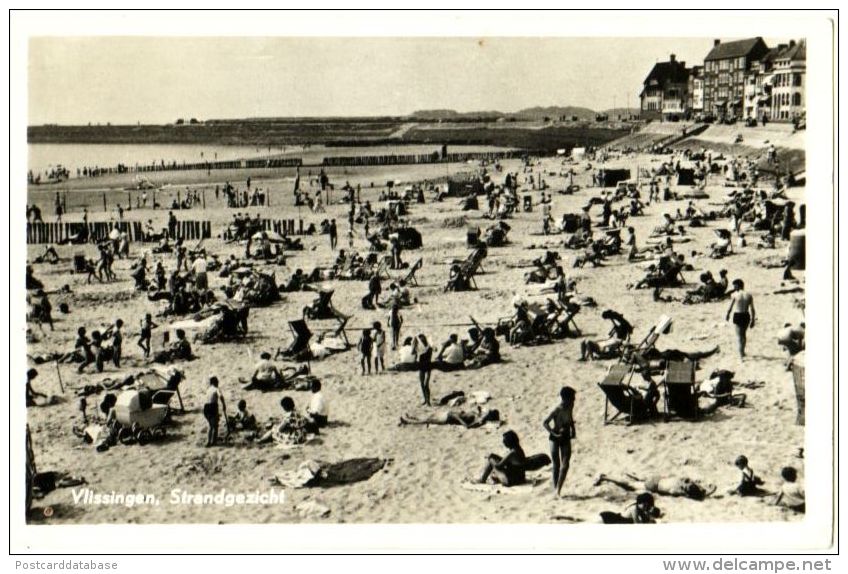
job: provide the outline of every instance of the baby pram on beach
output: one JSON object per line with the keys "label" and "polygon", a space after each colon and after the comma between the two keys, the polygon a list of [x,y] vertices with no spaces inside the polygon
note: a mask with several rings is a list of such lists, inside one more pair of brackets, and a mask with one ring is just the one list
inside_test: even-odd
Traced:
{"label": "baby pram on beach", "polygon": [[114,408],[114,420],[103,427],[90,427],[85,433],[96,446],[98,451],[105,451],[117,441],[123,444],[137,443],[143,445],[166,436],[166,423],[170,413],[169,402],[176,392],[165,389],[154,392],[145,388],[138,390],[127,390],[118,395]]}

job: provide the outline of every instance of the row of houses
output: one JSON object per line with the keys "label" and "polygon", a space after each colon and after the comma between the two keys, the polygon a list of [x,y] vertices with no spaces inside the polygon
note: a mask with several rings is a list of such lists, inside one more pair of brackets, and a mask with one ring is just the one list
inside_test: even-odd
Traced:
{"label": "row of houses", "polygon": [[688,67],[672,53],[668,61],[656,63],[644,81],[640,96],[642,119],[671,121],[712,117],[718,120],[734,119],[785,122],[797,121],[805,112],[806,45],[804,40],[794,41],[769,48],[761,37],[726,42],[716,39],[703,64]]}

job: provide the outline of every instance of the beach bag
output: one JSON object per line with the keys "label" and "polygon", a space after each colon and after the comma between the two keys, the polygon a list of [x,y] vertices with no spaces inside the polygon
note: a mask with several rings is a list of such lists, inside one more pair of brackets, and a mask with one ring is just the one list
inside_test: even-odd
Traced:
{"label": "beach bag", "polygon": [[525,471],[533,471],[538,470],[548,465],[552,462],[550,457],[544,453],[533,455],[526,458],[524,467]]}

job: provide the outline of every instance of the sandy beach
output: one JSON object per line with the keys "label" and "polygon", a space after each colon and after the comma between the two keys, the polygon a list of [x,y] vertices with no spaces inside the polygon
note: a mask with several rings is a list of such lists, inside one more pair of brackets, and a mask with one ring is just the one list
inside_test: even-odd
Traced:
{"label": "sandy beach", "polygon": [[[559,252],[568,277],[576,281],[579,294],[593,297],[599,306],[582,309],[575,319],[586,338],[602,338],[609,327],[599,313],[613,307],[635,325],[634,339],[640,339],[663,313],[673,317],[673,329],[657,343],[659,349],[704,350],[719,344],[720,352],[702,361],[696,377],[702,381],[714,369],[729,369],[747,398],[745,408],[724,408],[699,420],[604,425],[604,395],[597,385],[611,362],[579,362],[580,339],[567,339],[543,346],[512,348],[502,343],[503,363],[472,371],[434,372],[431,384],[434,399],[455,391],[488,391],[504,422],[500,427],[398,426],[400,415],[418,408],[420,398],[416,372],[360,376],[356,349],[312,363],[312,373],[322,380],[334,423],[314,443],[292,450],[240,442],[204,449],[205,423],[200,410],[209,376],[218,376],[228,407],[243,398],[262,423],[278,415],[280,397],[289,394],[301,410],[308,402],[309,392],[241,392],[238,377],[249,377],[258,354],[289,344],[288,320],[298,318],[315,293],[289,293],[271,307],[251,309],[249,336],[239,342],[192,346],[198,359],[179,365],[188,378],[180,387],[188,414],[175,416],[166,441],[147,445],[118,445],[101,454],[70,432],[80,416],[72,389],[146,368],[136,343],[140,318],[162,307],[134,290],[127,260],[115,261],[116,282],[86,284],[83,276],[69,274],[74,253],[96,257],[96,246],[58,246],[60,264],[35,264],[35,274],[50,292],[68,283],[73,294],[51,296],[57,328],[43,334],[33,327],[37,340],[28,346],[31,355],[72,348],[77,326],[95,329],[121,318],[125,321],[124,368],[78,375],[72,365],[60,365],[65,392],[62,396],[55,364],[38,365],[37,390],[65,398],[61,404],[27,409],[39,471],[56,470],[83,477],[94,492],[152,492],[162,504],[135,506],[74,504],[71,488],[58,489],[35,503],[36,510],[50,506],[53,515],[31,519],[39,523],[267,523],[315,521],[330,523],[539,523],[598,522],[601,510],[620,511],[633,496],[612,485],[594,486],[599,473],[684,476],[718,486],[718,491],[703,501],[658,496],[663,522],[796,521],[804,516],[767,504],[764,499],[729,496],[725,493],[739,481],[733,459],[744,453],[770,492],[778,491],[780,468],[793,465],[803,474],[804,427],[795,424],[796,404],[792,381],[775,334],[786,323],[804,320],[796,302],[804,293],[780,293],[782,269],[762,269],[756,261],[785,253],[785,243],[770,251],[757,250],[753,234],[748,246],[719,261],[689,253],[708,253],[717,228],[727,228],[727,219],[686,230],[692,241],[679,247],[695,270],[683,273],[690,285],[663,292],[679,300],[704,271],[728,270],[730,279],[741,278],[756,300],[757,324],[749,333],[748,356],[744,362],[737,356],[732,325],[724,319],[728,301],[695,305],[653,302],[650,290],[627,289],[642,276],[642,268],[617,255],[600,267],[571,268],[576,252],[562,248],[562,235],[541,236],[541,209],[515,214],[510,220],[509,245],[490,248],[476,291],[444,293],[449,260],[467,256],[466,226],[446,225],[446,221],[465,216],[469,225],[487,227],[481,211],[460,212],[456,198],[436,203],[428,196],[426,205],[412,204],[408,221],[423,234],[423,248],[403,254],[408,262],[424,258],[413,293],[418,303],[404,310],[403,337],[423,333],[436,345],[453,332],[465,337],[470,315],[489,326],[512,312],[512,297],[535,290],[524,284],[525,265],[549,249]],[[531,473],[532,486],[515,493],[476,492],[460,487],[464,479],[478,474],[488,452],[502,453],[501,434],[509,428],[517,432],[528,455],[550,451],[542,420],[557,403],[559,389],[566,384],[576,389],[576,439],[563,498],[556,498],[550,486],[550,467]],[[167,503],[173,488],[199,492],[265,490],[279,471],[293,470],[306,459],[333,461],[368,456],[392,459],[385,469],[366,481],[342,487],[287,490],[283,504],[227,507]],[[545,158],[532,170],[547,182],[555,221],[565,213],[575,213],[601,190],[592,187],[586,162],[565,165],[556,158]],[[340,222],[340,247],[347,248],[346,203],[330,204],[323,215],[292,207],[290,174],[257,184],[279,191],[272,207],[247,209],[269,219],[303,218],[309,224],[333,217]],[[347,333],[355,342],[358,329],[388,318],[386,310],[363,310],[359,302],[368,289],[364,281],[330,281],[337,309],[352,316]],[[328,172],[337,189],[347,182],[362,185],[361,199],[376,204],[381,188],[367,185],[395,178],[410,183],[430,176],[399,165],[378,171]],[[296,270],[331,265],[335,258],[326,235],[303,236],[305,250],[289,252],[286,266],[269,267],[281,284]],[[686,200],[649,204],[643,216],[630,218],[642,247],[663,213],[685,208]],[[222,230],[235,211],[217,205],[206,210],[176,211],[178,219],[211,219],[214,235]],[[642,155],[610,158],[606,167],[658,167],[664,156]],[[698,206],[712,210],[730,191],[713,175]],[[165,225],[167,210],[132,210],[125,218]],[[243,247],[212,238],[204,247],[220,256],[243,253]],[[326,518],[302,516],[297,507],[312,500],[331,509]],[[563,173],[574,167],[581,190],[571,196],[555,193],[568,185]],[[162,327],[153,333],[154,350],[161,348],[163,327],[174,318],[154,318]],[[210,272],[210,285],[219,297],[225,280]],[[356,250],[368,250],[360,226],[354,242]],[[519,160],[503,163],[504,171],[522,172]],[[804,187],[789,189],[791,198],[803,203]],[[42,245],[29,245],[29,260],[41,253]],[[133,258],[151,246],[131,244]],[[473,165],[450,165],[450,172],[477,168]],[[92,222],[114,215],[91,211]],[[56,310],[65,301],[71,308],[66,316]],[[168,254],[163,258],[169,270],[174,263]]]}

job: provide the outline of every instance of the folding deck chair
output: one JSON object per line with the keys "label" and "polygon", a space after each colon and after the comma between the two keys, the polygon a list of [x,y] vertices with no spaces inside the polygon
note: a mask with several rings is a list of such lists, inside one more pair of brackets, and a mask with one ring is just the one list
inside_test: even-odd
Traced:
{"label": "folding deck chair", "polygon": [[381,279],[386,279],[391,280],[392,278],[389,272],[389,264],[390,258],[387,256],[383,256],[379,261],[376,268],[372,273],[372,276],[376,276]]}
{"label": "folding deck chair", "polygon": [[313,335],[304,320],[300,319],[299,320],[289,321],[289,327],[292,333],[293,339],[292,343],[285,349],[278,348],[275,354],[275,359],[281,356],[285,358],[297,361],[310,359],[309,342]]}
{"label": "folding deck chair", "polygon": [[580,309],[579,305],[563,303],[562,301],[557,301],[556,304],[560,311],[560,312],[556,319],[556,322],[560,327],[565,329],[569,333],[565,336],[573,336],[578,337],[581,335],[581,331],[573,318],[579,313]]}
{"label": "folding deck chair", "polygon": [[179,402],[181,414],[186,412],[180,392],[178,383],[171,388],[166,382],[166,388],[160,387],[165,381],[163,377],[154,372],[149,372],[136,377],[136,382],[139,386],[143,386],[152,390],[152,404],[157,405],[165,405],[171,413],[176,410],[170,407],[170,402],[174,396],[177,396]]}
{"label": "folding deck chair", "polygon": [[[653,348],[661,335],[667,333],[671,330],[672,320],[668,315],[662,315],[654,326],[652,326],[645,337],[634,347],[629,355],[623,355],[619,358],[619,362],[638,362],[645,368],[650,366],[646,360],[640,358],[646,353]],[[625,361],[625,356],[630,357],[628,361]]]}
{"label": "folding deck chair", "polygon": [[[628,425],[638,421],[649,419],[651,414],[648,404],[638,391],[628,385],[634,373],[634,367],[621,363],[612,364],[603,381],[597,384],[605,394],[604,424],[609,424],[622,414],[628,417]],[[609,407],[610,403],[617,411],[613,416],[609,416]]]}
{"label": "folding deck chair", "polygon": [[663,379],[664,397],[664,418],[666,422],[675,414],[683,418],[694,419],[699,418],[698,399],[695,387],[695,362],[687,360],[681,361],[668,361]]}
{"label": "folding deck chair", "polygon": [[334,290],[322,290],[318,292],[318,297],[308,306],[303,308],[303,319],[347,319],[347,317],[338,311],[332,304],[332,298],[334,294]]}
{"label": "folding deck chair", "polygon": [[423,259],[419,258],[412,266],[407,273],[401,280],[408,285],[419,286],[415,275],[423,266]]}

